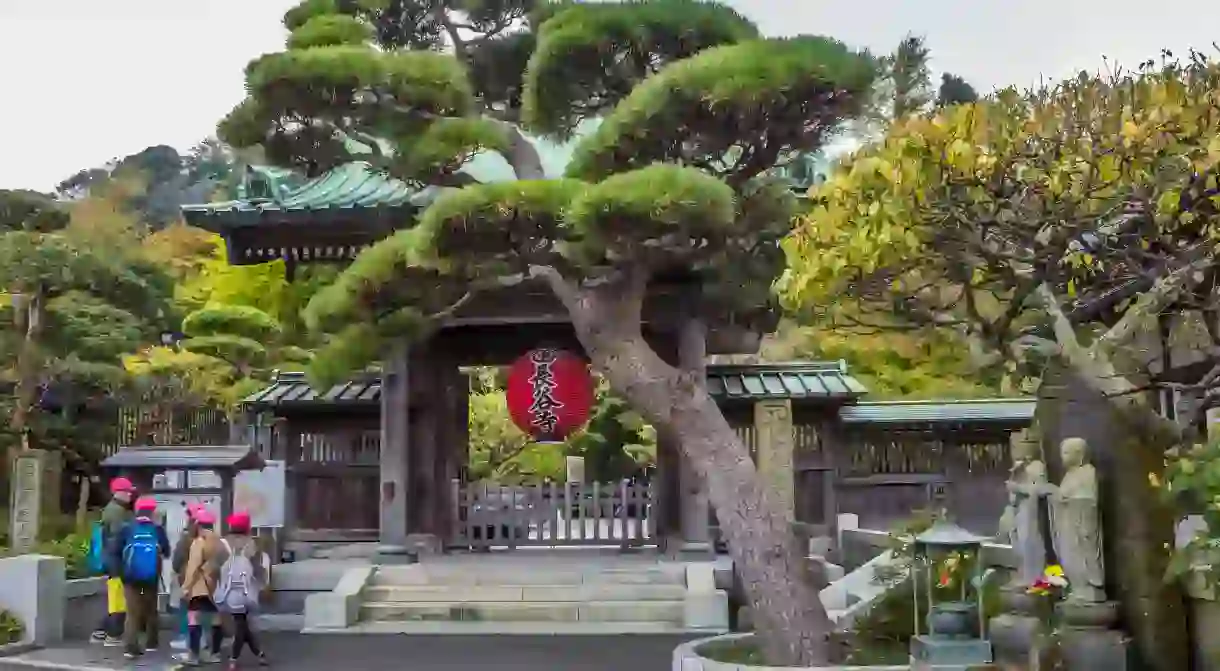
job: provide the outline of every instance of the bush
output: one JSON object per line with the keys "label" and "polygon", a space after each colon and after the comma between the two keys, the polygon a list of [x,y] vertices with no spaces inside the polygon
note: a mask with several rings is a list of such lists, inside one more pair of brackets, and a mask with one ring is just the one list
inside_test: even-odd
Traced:
{"label": "bush", "polygon": [[[52,540],[64,538],[77,532],[74,515],[58,513],[45,513],[40,521],[40,540]],[[11,517],[9,508],[0,508],[0,544],[8,548]],[[92,511],[89,517],[90,522],[98,518],[100,512]]]}
{"label": "bush", "polygon": [[5,610],[0,610],[0,645],[4,645],[21,641],[24,634],[24,626],[20,619],[11,613]]}
{"label": "bush", "polygon": [[[77,533],[74,515],[53,514],[45,516],[40,523],[39,541],[33,549],[32,553],[63,557],[66,565],[66,575],[68,579],[90,577],[87,562],[90,540],[88,531]],[[7,509],[0,511],[3,516],[0,526],[0,557],[13,556],[10,549],[9,528],[10,517]],[[98,516],[94,513],[90,518],[90,522]]]}

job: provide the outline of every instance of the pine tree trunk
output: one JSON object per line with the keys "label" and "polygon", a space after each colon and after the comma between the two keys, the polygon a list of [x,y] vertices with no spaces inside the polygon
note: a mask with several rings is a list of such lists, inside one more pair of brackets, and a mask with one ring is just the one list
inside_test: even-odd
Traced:
{"label": "pine tree trunk", "polygon": [[[755,616],[756,632],[768,661],[773,665],[814,666],[828,662],[830,624],[795,538],[783,514],[779,498],[765,487],[745,446],[706,391],[701,370],[693,375],[670,366],[645,342],[639,322],[645,282],[641,279],[633,286],[608,285],[590,291],[560,286],[556,290],[570,310],[577,335],[594,364],[617,394],[621,395],[661,433],[673,436],[683,457],[688,459],[704,482]],[[563,280],[550,277],[553,287]]]}

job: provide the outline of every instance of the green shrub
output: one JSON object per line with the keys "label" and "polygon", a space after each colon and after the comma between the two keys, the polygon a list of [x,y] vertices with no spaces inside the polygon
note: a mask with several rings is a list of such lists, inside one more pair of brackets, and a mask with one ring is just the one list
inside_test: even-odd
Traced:
{"label": "green shrub", "polygon": [[34,552],[47,555],[63,557],[65,561],[67,579],[90,577],[90,573],[88,569],[88,559],[90,540],[87,535],[70,534],[58,540],[40,542],[35,548]]}
{"label": "green shrub", "polygon": [[[88,557],[90,540],[88,535],[70,534],[55,540],[40,541],[31,551],[31,553],[62,557],[65,561],[66,578],[71,579],[90,577],[90,573],[88,569]],[[14,555],[11,551],[6,547],[0,551],[0,558]]]}
{"label": "green shrub", "polygon": [[[55,513],[43,514],[40,521],[39,536],[41,540],[54,540],[64,538],[77,532],[75,519],[74,515]],[[8,547],[10,540],[9,536],[11,516],[8,508],[0,508],[0,542],[4,547]],[[91,511],[87,519],[88,523],[100,518],[100,511]]]}
{"label": "green shrub", "polygon": [[21,640],[24,634],[24,626],[20,619],[8,611],[4,610],[0,610],[0,645],[8,644],[18,642]]}

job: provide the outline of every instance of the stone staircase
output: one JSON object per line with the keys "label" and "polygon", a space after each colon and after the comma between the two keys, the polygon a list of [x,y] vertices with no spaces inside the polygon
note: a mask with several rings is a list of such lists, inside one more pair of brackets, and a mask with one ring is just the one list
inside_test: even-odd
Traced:
{"label": "stone staircase", "polygon": [[346,629],[354,633],[393,633],[570,634],[719,632],[727,630],[727,594],[715,588],[710,563],[653,562],[644,564],[583,566],[573,562],[559,564],[438,562],[399,566],[380,566],[369,572],[358,598],[358,608]]}

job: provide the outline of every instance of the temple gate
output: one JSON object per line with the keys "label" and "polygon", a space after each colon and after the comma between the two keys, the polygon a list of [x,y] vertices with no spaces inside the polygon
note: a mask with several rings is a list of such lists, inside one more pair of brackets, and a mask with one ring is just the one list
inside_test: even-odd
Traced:
{"label": "temple gate", "polygon": [[[546,346],[582,353],[565,311],[548,288],[526,284],[479,296],[450,317],[427,342],[401,343],[386,356],[380,376],[364,376],[328,390],[311,390],[299,374],[281,375],[272,386],[248,399],[248,408],[275,416],[266,450],[288,461],[290,528],[299,540],[378,540],[384,561],[445,548],[565,544],[658,545],[668,551],[709,552],[717,540],[706,496],[692,470],[664,439],[658,445],[657,474],[651,482],[555,488],[541,484],[505,493],[482,490],[462,477],[468,449],[468,383],[461,368],[478,365],[504,366],[533,347]],[[876,472],[854,481],[850,464],[861,463],[853,448],[874,427],[927,436],[962,426],[988,427],[989,444],[1003,444],[1009,431],[1027,424],[1032,404],[1007,419],[990,417],[996,403],[982,402],[982,414],[971,415],[945,408],[887,423],[855,420],[865,390],[840,363],[710,367],[707,387],[754,454],[761,474],[786,494],[792,522],[812,536],[828,533],[851,488],[872,486]],[[312,180],[270,168],[248,168],[236,201],[182,207],[187,223],[222,235],[230,264],[245,266],[283,259],[290,280],[301,263],[349,263],[362,249],[411,223],[436,190],[418,190],[357,161]],[[676,364],[678,335],[693,318],[705,322],[708,355],[756,352],[761,335],[689,311],[693,286],[679,279],[654,283],[644,306],[644,335],[657,352]],[[944,459],[885,458],[861,469],[898,469],[887,476],[906,484],[906,498],[873,516],[879,523],[921,499],[912,492],[952,470]],[[493,501],[504,513],[488,526],[480,515]],[[993,458],[967,458],[994,471]],[[593,519],[593,534],[586,533],[585,518]]]}

